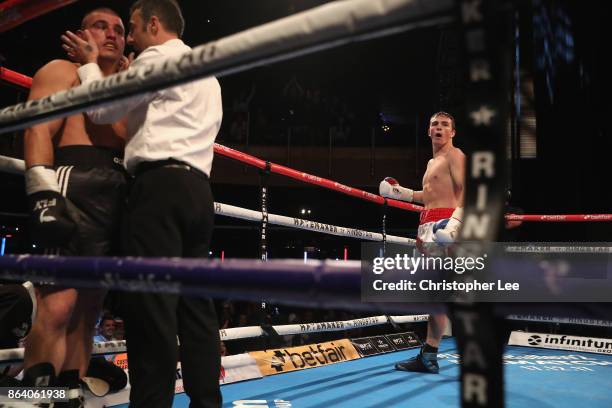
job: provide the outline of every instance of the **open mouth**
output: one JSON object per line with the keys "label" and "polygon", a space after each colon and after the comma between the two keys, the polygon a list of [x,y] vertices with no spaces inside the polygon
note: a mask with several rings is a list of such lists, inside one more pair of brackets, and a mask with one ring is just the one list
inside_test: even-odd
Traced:
{"label": "open mouth", "polygon": [[104,48],[113,49],[113,50],[117,49],[116,45],[113,43],[105,43],[103,46]]}

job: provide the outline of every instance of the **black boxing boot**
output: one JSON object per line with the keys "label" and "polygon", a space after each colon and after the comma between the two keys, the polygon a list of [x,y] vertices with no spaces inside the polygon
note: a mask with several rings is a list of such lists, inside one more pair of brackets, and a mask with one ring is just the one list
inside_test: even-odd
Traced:
{"label": "black boxing boot", "polygon": [[68,394],[67,392],[68,401],[55,403],[55,408],[84,408],[84,398],[79,377],[79,370],[75,369],[61,372],[57,379],[57,387],[68,388]]}
{"label": "black boxing boot", "polygon": [[425,344],[417,355],[412,358],[396,363],[395,368],[396,370],[413,372],[419,372],[436,374],[439,373],[439,367],[437,357],[438,348],[433,347]]}
{"label": "black boxing boot", "polygon": [[[25,387],[54,387],[56,383],[56,376],[54,367],[51,363],[43,362],[34,365],[25,370],[23,375],[22,386]],[[30,406],[40,408],[55,408],[54,403],[52,402],[32,402]],[[29,404],[24,405],[18,405],[25,407],[29,406]]]}

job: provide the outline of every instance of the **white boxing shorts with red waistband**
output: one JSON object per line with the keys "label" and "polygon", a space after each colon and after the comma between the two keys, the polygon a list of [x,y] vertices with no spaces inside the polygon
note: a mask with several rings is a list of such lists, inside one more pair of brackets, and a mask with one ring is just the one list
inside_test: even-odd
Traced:
{"label": "white boxing shorts with red waistband", "polygon": [[420,214],[420,221],[417,236],[417,245],[424,243],[434,242],[433,238],[434,234],[434,225],[439,221],[443,219],[447,219],[451,217],[455,209],[456,208],[435,208],[433,209],[423,210]]}

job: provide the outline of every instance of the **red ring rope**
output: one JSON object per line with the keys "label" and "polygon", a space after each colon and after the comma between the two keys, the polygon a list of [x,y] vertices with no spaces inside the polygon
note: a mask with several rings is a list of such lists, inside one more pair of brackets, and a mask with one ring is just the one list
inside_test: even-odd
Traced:
{"label": "red ring rope", "polygon": [[26,88],[30,88],[32,83],[32,78],[27,76],[5,68],[0,67],[0,79],[1,79],[12,84]]}
{"label": "red ring rope", "polygon": [[[270,163],[270,172],[289,177],[309,184],[313,184],[361,199],[382,205],[385,201],[383,197],[333,181],[289,168],[278,164]],[[214,147],[216,153],[262,169],[266,168],[266,162],[262,160],[239,151],[217,144]],[[421,212],[423,207],[409,203],[388,199],[386,203],[390,206],[410,211]]]}
{"label": "red ring rope", "polygon": [[559,222],[575,222],[612,221],[612,214],[566,214],[552,215],[530,214],[524,215],[520,214],[506,214],[505,218],[509,221],[516,221]]}

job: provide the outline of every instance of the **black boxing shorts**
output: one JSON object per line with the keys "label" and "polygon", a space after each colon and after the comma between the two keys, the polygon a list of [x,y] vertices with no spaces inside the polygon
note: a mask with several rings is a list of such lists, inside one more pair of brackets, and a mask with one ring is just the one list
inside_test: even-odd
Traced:
{"label": "black boxing shorts", "polygon": [[59,185],[62,193],[67,199],[68,210],[71,217],[77,226],[76,232],[68,244],[58,250],[49,252],[69,256],[97,256],[114,255],[119,253],[119,230],[121,214],[125,197],[127,176],[122,164],[122,153],[107,148],[83,145],[58,147],[55,152],[55,166]]}

